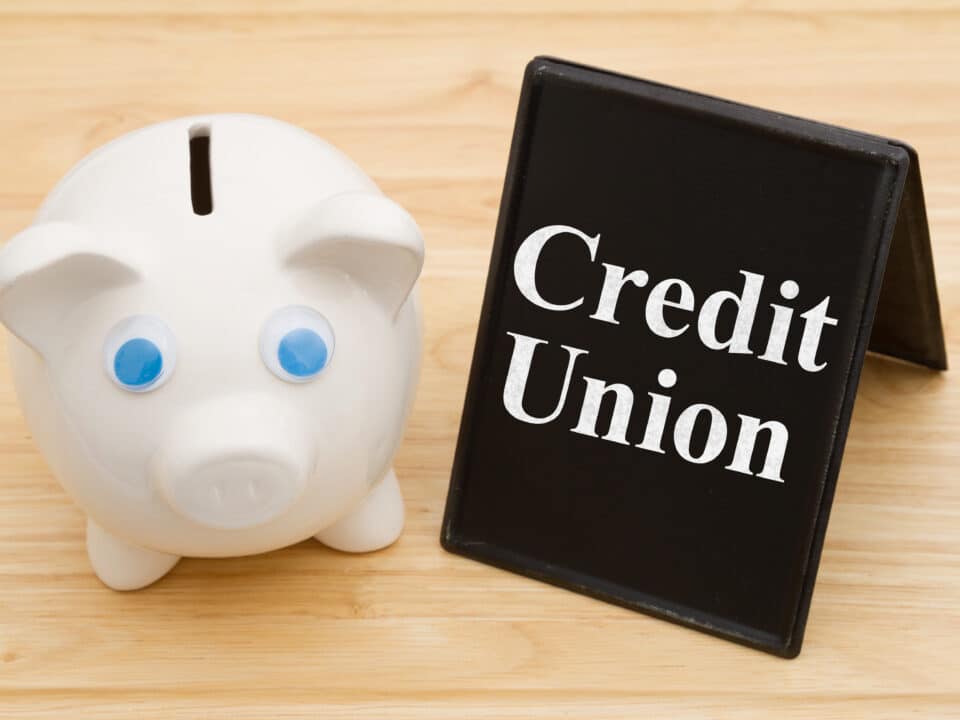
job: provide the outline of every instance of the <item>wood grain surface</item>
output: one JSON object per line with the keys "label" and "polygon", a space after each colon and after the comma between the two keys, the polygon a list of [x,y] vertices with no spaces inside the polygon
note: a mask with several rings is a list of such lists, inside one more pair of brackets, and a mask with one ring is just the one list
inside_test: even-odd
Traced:
{"label": "wood grain surface", "polygon": [[460,5],[444,0],[397,1],[215,0],[163,4],[124,0],[1,0],[0,10],[0,238],[23,228],[52,184],[88,151],[130,129],[174,116],[211,111],[248,111],[277,116],[315,131],[347,152],[420,221],[429,247],[422,283],[427,329],[423,381],[396,467],[408,502],[408,528],[397,545],[381,553],[351,558],[310,542],[255,558],[183,561],[170,576],[142,593],[120,594],[104,589],[87,567],[81,514],[52,478],[18,410],[5,358],[0,363],[0,716],[7,718],[628,718],[960,718],[960,373],[939,374],[874,357],[865,366],[802,656],[788,662],[444,553],[438,535],[523,67],[534,54],[547,53],[908,141],[920,151],[950,356],[958,358],[960,303],[960,3],[949,0],[652,0],[635,4],[624,0],[494,0]]}

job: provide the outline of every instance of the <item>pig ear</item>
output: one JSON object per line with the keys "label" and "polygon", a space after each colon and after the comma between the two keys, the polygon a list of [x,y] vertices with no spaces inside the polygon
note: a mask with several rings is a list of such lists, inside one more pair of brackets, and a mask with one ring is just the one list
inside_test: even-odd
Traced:
{"label": "pig ear", "polygon": [[106,289],[136,282],[140,277],[136,270],[113,257],[83,228],[69,223],[52,222],[32,226],[12,238],[0,250],[0,321],[17,337],[42,354],[49,341],[63,330],[63,318],[72,307]]}
{"label": "pig ear", "polygon": [[319,203],[306,212],[285,237],[281,251],[286,267],[324,266],[340,268],[353,278],[394,318],[412,290],[421,271],[424,255],[423,238],[413,218],[397,204],[379,194],[354,192],[336,195]]}

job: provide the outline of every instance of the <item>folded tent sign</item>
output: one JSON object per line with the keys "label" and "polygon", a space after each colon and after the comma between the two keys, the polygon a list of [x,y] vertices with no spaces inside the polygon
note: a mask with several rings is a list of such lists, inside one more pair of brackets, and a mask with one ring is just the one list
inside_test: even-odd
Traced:
{"label": "folded tent sign", "polygon": [[791,658],[799,652],[859,375],[867,347],[942,370],[946,361],[916,154],[900,143],[556,60],[540,57],[527,66],[441,536],[447,549]]}

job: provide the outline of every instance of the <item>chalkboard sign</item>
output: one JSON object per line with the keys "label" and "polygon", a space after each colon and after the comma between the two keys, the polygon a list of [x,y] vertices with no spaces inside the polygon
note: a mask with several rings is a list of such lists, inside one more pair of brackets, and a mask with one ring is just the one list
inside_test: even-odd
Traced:
{"label": "chalkboard sign", "polygon": [[442,532],[443,546],[457,553],[788,657],[799,652],[860,371],[868,348],[941,369],[946,361],[916,154],[901,143],[542,57],[527,66]]}

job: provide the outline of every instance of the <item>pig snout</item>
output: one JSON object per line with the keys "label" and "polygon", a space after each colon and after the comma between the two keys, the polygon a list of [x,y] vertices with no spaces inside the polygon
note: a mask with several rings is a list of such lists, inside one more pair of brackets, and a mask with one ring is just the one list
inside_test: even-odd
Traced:
{"label": "pig snout", "polygon": [[181,516],[202,526],[218,529],[243,529],[263,524],[280,516],[294,504],[303,492],[315,461],[310,446],[285,408],[266,398],[254,397],[235,397],[206,402],[193,407],[177,418],[170,434],[158,452],[153,464],[154,483],[168,504]]}

